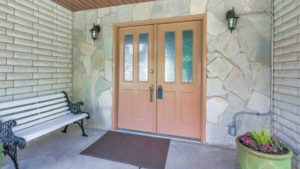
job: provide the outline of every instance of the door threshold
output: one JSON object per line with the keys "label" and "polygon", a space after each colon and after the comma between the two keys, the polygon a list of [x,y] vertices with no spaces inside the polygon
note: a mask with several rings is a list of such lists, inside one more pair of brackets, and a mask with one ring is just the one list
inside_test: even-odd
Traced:
{"label": "door threshold", "polygon": [[201,140],[199,139],[190,138],[186,137],[175,136],[162,134],[156,134],[149,132],[138,131],[134,130],[124,129],[119,128],[115,131],[118,132],[127,133],[139,135],[148,136],[152,137],[168,139],[172,140],[188,142],[201,144]]}

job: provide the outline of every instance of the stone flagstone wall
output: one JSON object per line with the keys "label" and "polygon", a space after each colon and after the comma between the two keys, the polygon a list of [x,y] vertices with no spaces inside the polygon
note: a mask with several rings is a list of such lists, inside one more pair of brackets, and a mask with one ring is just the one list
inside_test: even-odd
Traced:
{"label": "stone flagstone wall", "polygon": [[292,148],[297,151],[292,160],[292,164],[294,168],[300,168],[300,103],[300,53],[300,1],[294,0],[285,1],[277,0],[274,2],[275,22],[275,52],[274,65],[275,71],[274,78],[275,76],[274,97],[274,106],[275,114],[274,118],[275,124],[275,133]]}
{"label": "stone flagstone wall", "polygon": [[[207,143],[222,146],[235,146],[234,138],[228,136],[228,126],[232,121],[233,115],[237,112],[243,111],[264,113],[268,111],[270,104],[270,49],[271,21],[269,17],[265,15],[249,16],[244,16],[239,19],[237,29],[231,33],[226,27],[225,13],[234,6],[237,13],[242,13],[256,11],[271,11],[271,1],[267,0],[253,0],[249,1],[243,0],[161,0],[159,1],[141,3],[101,9],[76,12],[74,14],[73,45],[73,97],[74,101],[84,101],[85,105],[84,110],[90,112],[92,117],[88,122],[89,127],[104,129],[111,129],[112,91],[112,40],[113,34],[112,27],[113,23],[134,21],[190,15],[207,13],[207,45],[207,133]],[[239,134],[249,130],[248,126],[257,126],[257,117],[242,115],[238,117],[238,124]],[[99,37],[95,42],[91,39],[90,31],[94,23],[99,24],[102,29]],[[263,123],[268,119],[264,118]]]}
{"label": "stone flagstone wall", "polygon": [[65,91],[72,97],[72,42],[73,14],[74,13],[49,0],[0,0],[0,102],[10,101],[52,94]]}

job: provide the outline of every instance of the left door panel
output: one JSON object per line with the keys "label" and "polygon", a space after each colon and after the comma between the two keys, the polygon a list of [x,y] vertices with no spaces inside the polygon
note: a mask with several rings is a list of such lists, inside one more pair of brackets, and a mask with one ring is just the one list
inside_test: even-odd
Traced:
{"label": "left door panel", "polygon": [[[118,55],[119,59],[119,70],[118,113],[118,128],[150,132],[154,132],[155,123],[154,118],[155,109],[154,102],[156,101],[155,96],[154,74],[151,74],[149,70],[154,69],[154,26],[141,26],[139,27],[134,27],[120,28],[119,31],[118,47],[119,53]],[[153,87],[152,94],[149,87]]]}

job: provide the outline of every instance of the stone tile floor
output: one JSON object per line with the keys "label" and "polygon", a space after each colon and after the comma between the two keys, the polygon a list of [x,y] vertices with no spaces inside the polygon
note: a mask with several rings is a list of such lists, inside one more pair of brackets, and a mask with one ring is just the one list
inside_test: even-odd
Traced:
{"label": "stone tile floor", "polygon": [[[102,136],[107,131],[95,129],[86,129],[86,133],[90,136],[86,138],[81,136],[81,132],[78,126],[70,126],[66,135],[58,131],[43,138],[28,146],[23,150],[18,150],[18,160],[20,169],[137,169],[139,168],[131,165],[90,157],[78,154]],[[170,146],[167,159],[166,169],[237,169],[238,167],[235,150],[226,149],[222,148],[181,141],[172,140]],[[8,156],[3,156],[3,160],[2,169],[15,169],[11,160]]]}

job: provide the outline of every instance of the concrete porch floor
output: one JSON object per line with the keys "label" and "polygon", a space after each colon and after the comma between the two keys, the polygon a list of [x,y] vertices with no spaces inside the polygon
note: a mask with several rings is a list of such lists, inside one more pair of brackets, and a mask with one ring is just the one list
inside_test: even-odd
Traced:
{"label": "concrete porch floor", "polygon": [[[50,135],[43,138],[28,146],[23,150],[18,150],[18,160],[20,169],[137,169],[138,167],[92,157],[78,154],[88,147],[103,135],[107,131],[95,129],[86,129],[86,132],[90,137],[82,137],[80,128],[77,126],[70,126],[67,135],[57,131]],[[170,144],[166,165],[166,169],[237,169],[238,167],[236,156],[236,151],[217,147],[204,145],[193,143],[172,140]],[[11,160],[8,156],[3,156],[3,160],[2,169],[15,169]]]}

